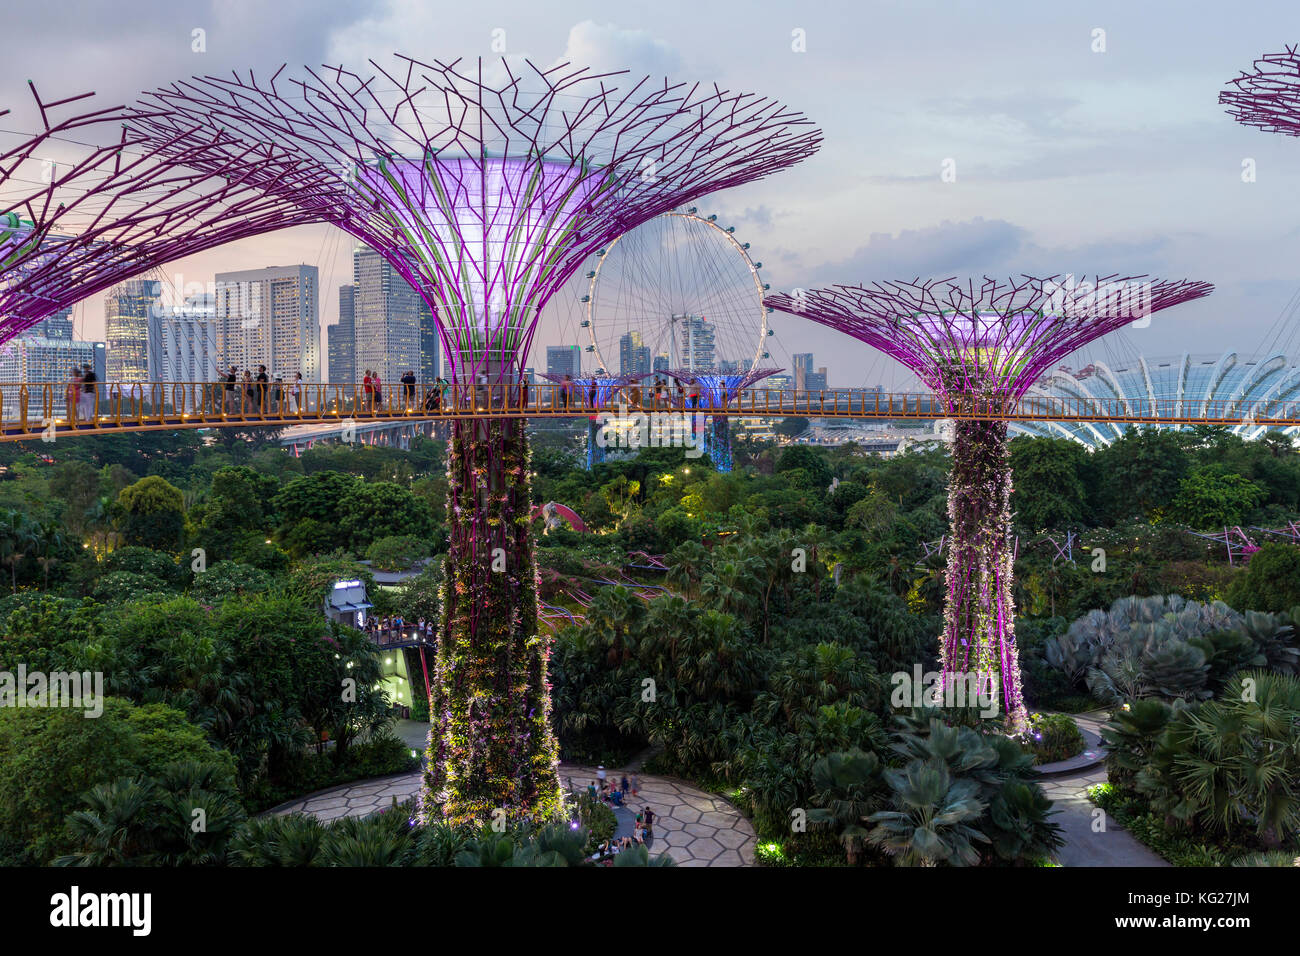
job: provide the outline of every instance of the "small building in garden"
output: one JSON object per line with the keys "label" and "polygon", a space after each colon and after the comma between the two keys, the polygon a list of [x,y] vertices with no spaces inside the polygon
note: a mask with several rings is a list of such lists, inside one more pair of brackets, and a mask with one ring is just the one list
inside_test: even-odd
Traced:
{"label": "small building in garden", "polygon": [[366,612],[374,606],[369,600],[364,582],[359,579],[336,581],[325,599],[324,611],[328,619],[356,628],[363,628],[366,618]]}

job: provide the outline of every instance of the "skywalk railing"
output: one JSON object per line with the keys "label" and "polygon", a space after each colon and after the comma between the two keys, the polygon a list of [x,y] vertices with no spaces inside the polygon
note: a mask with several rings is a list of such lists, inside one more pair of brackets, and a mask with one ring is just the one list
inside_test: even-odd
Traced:
{"label": "skywalk railing", "polygon": [[0,439],[47,438],[68,431],[78,433],[214,427],[278,425],[499,417],[562,417],[683,412],[758,418],[788,417],[918,420],[948,419],[1062,422],[1110,422],[1134,424],[1300,426],[1300,400],[1282,400],[1247,403],[1230,400],[1145,400],[978,396],[946,398],[930,394],[841,389],[805,390],[753,387],[724,399],[669,387],[666,391],[647,386],[622,388],[603,406],[580,383],[527,385],[521,383],[384,385],[377,390],[364,384],[314,383],[96,383],[89,392],[75,383],[42,383],[0,384]]}

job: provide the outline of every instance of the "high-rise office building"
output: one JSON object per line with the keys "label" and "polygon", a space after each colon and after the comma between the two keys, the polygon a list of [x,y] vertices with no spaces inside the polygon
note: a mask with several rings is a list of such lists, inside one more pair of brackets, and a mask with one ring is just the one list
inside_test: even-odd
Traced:
{"label": "high-rise office building", "polygon": [[828,388],[827,371],[826,367],[821,367],[815,372],[804,372],[804,389],[810,392],[814,392],[824,390]]}
{"label": "high-rise office building", "polygon": [[256,371],[258,365],[265,365],[269,374],[289,381],[300,371],[305,381],[318,381],[321,369],[318,284],[318,268],[307,265],[294,265],[218,274],[215,278],[215,320],[221,365]]}
{"label": "high-rise office building", "polygon": [[665,353],[660,353],[654,356],[652,366],[652,371],[656,373],[668,371],[671,367],[671,360],[669,355]]}
{"label": "high-rise office building", "polygon": [[73,332],[72,309],[68,308],[55,313],[41,320],[24,331],[24,335],[56,339],[73,340]]}
{"label": "high-rise office building", "polygon": [[415,369],[419,382],[430,383],[440,376],[440,341],[433,311],[430,305],[421,298],[419,316],[419,365]]}
{"label": "high-rise office building", "polygon": [[650,348],[644,345],[640,332],[633,330],[621,335],[619,343],[619,375],[638,375],[651,373],[652,369]]}
{"label": "high-rise office building", "polygon": [[221,366],[215,315],[214,295],[207,293],[188,297],[182,306],[155,306],[150,317],[147,362],[150,381],[176,383],[201,383],[214,381],[223,370]]}
{"label": "high-rise office building", "polygon": [[792,370],[795,390],[803,391],[808,389],[807,376],[813,373],[813,364],[814,358],[813,353],[797,353],[792,355]]}
{"label": "high-rise office building", "polygon": [[161,281],[135,278],[110,289],[105,298],[105,331],[107,362],[106,376],[110,382],[129,383],[149,381],[148,355],[149,341],[149,324],[151,315],[159,305],[161,294]]}
{"label": "high-rise office building", "polygon": [[689,370],[713,370],[716,366],[714,326],[704,317],[689,315],[673,316],[675,338],[683,369]]}
{"label": "high-rise office building", "polygon": [[569,375],[574,378],[580,377],[581,349],[577,344],[567,346],[547,346],[547,373],[551,375]]}
{"label": "high-rise office building", "polygon": [[390,263],[369,247],[358,245],[353,254],[354,278],[355,375],[359,381],[367,370],[378,373],[384,383],[397,383],[408,370],[417,371],[421,368],[420,337],[421,297]]}
{"label": "high-rise office building", "polygon": [[[55,418],[66,416],[66,386],[76,371],[88,364],[92,367],[99,382],[104,382],[106,374],[106,352],[104,342],[74,341],[70,310],[62,310],[36,324],[19,336],[0,346],[0,384],[9,385],[51,383],[52,410]],[[29,392],[28,407],[29,421],[38,421],[44,410],[44,389]],[[3,413],[7,417],[19,414],[20,397],[17,388],[5,388],[3,392]]]}
{"label": "high-rise office building", "polygon": [[327,327],[328,377],[331,383],[346,385],[359,382],[355,366],[355,288],[352,284],[339,287],[339,321],[335,324]]}

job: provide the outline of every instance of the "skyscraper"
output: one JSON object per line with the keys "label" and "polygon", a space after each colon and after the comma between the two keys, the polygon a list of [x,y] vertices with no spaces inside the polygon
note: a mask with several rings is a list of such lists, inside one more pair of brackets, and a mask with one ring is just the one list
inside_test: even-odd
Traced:
{"label": "skyscraper", "polygon": [[[73,338],[71,313],[70,309],[55,313],[0,347],[0,384],[11,385],[52,382],[53,414],[57,419],[66,415],[66,385],[76,369],[88,364],[92,366],[101,384],[106,375],[104,342],[80,342]],[[19,415],[19,395],[17,387],[0,390],[3,394],[3,413],[6,417]],[[43,412],[43,390],[38,388],[30,393],[27,412],[34,422]]]}
{"label": "skyscraper", "polygon": [[814,358],[813,353],[797,353],[792,355],[792,369],[794,380],[794,389],[803,391],[808,389],[807,376],[813,373],[813,364]]}
{"label": "skyscraper", "polygon": [[331,383],[347,385],[356,383],[360,380],[356,374],[355,359],[355,288],[352,284],[339,287],[339,321],[335,324],[327,327],[328,377]]}
{"label": "skyscraper", "polygon": [[318,288],[318,268],[306,264],[218,274],[216,278],[215,322],[220,363],[254,370],[264,364],[272,376],[281,375],[287,382],[300,371],[306,381],[318,381],[321,369]]}
{"label": "skyscraper", "polygon": [[214,381],[221,370],[214,300],[212,293],[187,297],[183,306],[155,306],[150,317],[147,356],[147,366],[151,382],[198,383]]}
{"label": "skyscraper", "polygon": [[648,374],[652,370],[651,363],[651,355],[649,347],[644,345],[640,332],[632,330],[621,336],[619,344],[619,375],[626,375]]}
{"label": "skyscraper", "polygon": [[432,308],[427,302],[421,299],[419,317],[419,337],[420,353],[419,366],[415,369],[419,382],[432,383],[440,375],[440,343],[437,326]]}
{"label": "skyscraper", "polygon": [[354,272],[355,374],[360,379],[368,369],[377,372],[384,383],[397,383],[406,371],[421,369],[421,297],[390,263],[369,247],[358,244],[353,255]]}
{"label": "skyscraper", "polygon": [[688,370],[710,370],[715,368],[716,364],[714,328],[705,317],[682,314],[673,318],[676,345],[681,358],[682,367]]}
{"label": "skyscraper", "polygon": [[43,337],[51,339],[73,340],[73,324],[71,307],[55,313],[47,317],[25,330],[24,335]]}
{"label": "skyscraper", "polygon": [[547,374],[563,376],[567,374],[575,378],[579,377],[580,373],[581,351],[579,345],[570,345],[566,346],[547,346]]}
{"label": "skyscraper", "polygon": [[161,281],[136,278],[109,289],[105,299],[106,374],[110,382],[129,383],[149,381],[148,355],[150,315],[159,304],[161,293]]}

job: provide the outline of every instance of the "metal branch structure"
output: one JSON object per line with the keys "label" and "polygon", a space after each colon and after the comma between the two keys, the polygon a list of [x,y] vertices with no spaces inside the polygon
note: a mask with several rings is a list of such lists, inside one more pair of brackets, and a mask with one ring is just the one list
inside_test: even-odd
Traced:
{"label": "metal branch structure", "polygon": [[[948,412],[959,414],[972,403],[1012,406],[1046,372],[1068,354],[1099,337],[1135,321],[1146,322],[1152,313],[1209,294],[1214,288],[1206,282],[1153,280],[1145,276],[1020,278],[1009,279],[898,281],[829,288],[768,297],[772,308],[809,319],[852,336],[898,360],[931,388]],[[1017,726],[1026,720],[1014,636],[1014,610],[1011,587],[1014,561],[1010,504],[1012,486],[1005,421],[959,419],[955,425],[949,493],[947,588],[941,653],[947,688],[1000,680],[1004,711]]]}
{"label": "metal branch structure", "polygon": [[1287,46],[1283,52],[1266,55],[1254,61],[1252,72],[1243,72],[1235,79],[1228,81],[1228,88],[1220,92],[1219,103],[1228,107],[1227,112],[1239,123],[1265,131],[1300,137],[1300,54],[1295,46]]}
{"label": "metal branch structure", "polygon": [[[781,372],[781,368],[753,368],[742,374],[690,370],[686,369],[668,370],[666,374],[679,381],[696,386],[700,391],[698,409],[724,409],[734,402],[743,389],[749,388],[758,381]],[[710,427],[705,430],[705,450],[718,472],[726,473],[732,471],[733,461],[731,445],[730,418],[715,414],[711,419]]]}
{"label": "metal branch structure", "polygon": [[[189,167],[185,150],[161,151],[125,124],[150,115],[137,108],[107,107],[59,118],[69,106],[94,96],[89,93],[53,101],[43,100],[33,84],[30,89],[43,125],[42,131],[0,154],[0,342],[8,341],[49,315],[117,283],[184,256],[250,236],[323,220],[287,197],[248,184],[248,169],[256,157],[234,153],[219,169]],[[53,157],[70,153],[76,158],[58,161]]]}
{"label": "metal branch structure", "polygon": [[[152,92],[126,127],[157,155],[201,174],[225,175],[238,166],[240,181],[296,208],[300,217],[333,223],[376,250],[430,303],[456,383],[503,388],[517,396],[540,310],[587,257],[640,223],[713,191],[759,179],[801,161],[817,150],[822,136],[807,119],[768,99],[699,84],[672,84],[570,67],[423,61],[400,56],[364,75],[338,66],[303,73],[193,78]],[[521,819],[551,816],[561,807],[547,677],[549,642],[538,635],[535,561],[531,543],[528,445],[523,422],[483,418],[456,422],[449,444],[449,532],[443,635],[439,650],[422,812],[453,821],[487,820],[501,811]]]}

